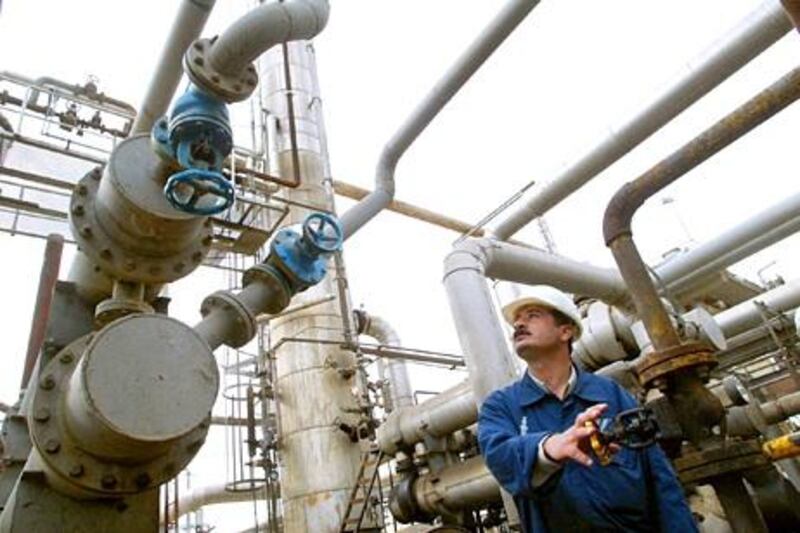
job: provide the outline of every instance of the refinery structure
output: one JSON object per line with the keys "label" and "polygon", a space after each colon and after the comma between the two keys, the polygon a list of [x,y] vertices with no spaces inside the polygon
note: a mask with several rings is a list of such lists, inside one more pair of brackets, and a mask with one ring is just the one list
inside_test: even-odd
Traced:
{"label": "refinery structure", "polygon": [[[760,176],[737,177],[707,200],[708,217],[734,221],[710,238],[674,249],[655,262],[649,258],[666,245],[639,234],[637,213],[675,200],[663,194],[709,160],[734,152],[746,160],[747,139],[789,114],[800,93],[798,57],[772,77],[753,79],[755,89],[696,121],[685,135],[592,203],[604,216],[590,226],[574,208],[569,229],[554,234],[544,218],[610,168],[778,46],[797,46],[800,1],[774,0],[753,3],[675,79],[644,97],[640,106],[551,175],[501,191],[489,175],[472,183],[455,174],[425,177],[449,184],[454,199],[466,188],[484,189],[481,220],[452,216],[445,198],[421,206],[403,199],[399,164],[421,134],[485,65],[501,57],[516,32],[537,32],[548,20],[535,20],[547,4],[531,0],[492,1],[491,15],[426,86],[418,102],[382,103],[400,118],[376,154],[373,180],[356,185],[331,169],[329,147],[338,142],[326,133],[320,42],[336,19],[337,2],[302,0],[250,2],[225,27],[209,32],[205,23],[223,5],[212,0],[178,0],[166,35],[148,35],[162,49],[148,80],[141,81],[139,105],[105,90],[101,83],[0,67],[0,228],[6,236],[45,244],[39,257],[26,258],[28,277],[39,275],[26,351],[4,354],[20,363],[13,390],[2,390],[0,448],[0,532],[313,531],[519,531],[517,509],[486,468],[476,438],[479,405],[491,392],[515,380],[521,372],[496,306],[523,285],[551,285],[575,296],[584,333],[573,349],[574,364],[619,382],[643,403],[645,420],[672,461],[702,532],[794,531],[800,529],[800,366],[796,313],[800,303],[800,278],[737,275],[735,265],[790,239],[800,228],[800,193],[795,189],[743,216],[727,216],[727,195],[759,188]],[[407,291],[416,308],[394,310],[425,315],[424,306],[448,305],[450,323],[436,328],[458,335],[453,349],[407,343],[389,304],[375,312],[352,297],[357,274],[371,273],[369,292]],[[414,254],[435,256],[442,303],[397,273],[413,269]],[[409,233],[381,235],[404,253],[369,252],[367,232],[385,216],[400,216]],[[611,264],[601,265],[567,254],[572,231],[608,247]],[[447,234],[447,249],[414,249],[415,231]],[[465,153],[451,146],[445,157],[487,159],[504,173],[503,153]],[[196,294],[196,316],[179,314],[182,283]],[[503,135],[479,129],[492,103],[472,115],[473,136]],[[782,123],[781,135],[796,140],[797,114]],[[439,28],[441,39],[460,20],[455,14]],[[413,59],[393,67],[399,77],[415,68]],[[781,172],[771,160],[758,162],[763,173]],[[358,58],[324,58],[343,65]]]}

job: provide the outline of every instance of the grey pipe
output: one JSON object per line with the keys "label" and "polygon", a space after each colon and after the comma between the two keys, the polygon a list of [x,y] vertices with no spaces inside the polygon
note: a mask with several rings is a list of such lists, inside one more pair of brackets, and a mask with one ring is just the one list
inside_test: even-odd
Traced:
{"label": "grey pipe", "polygon": [[[389,386],[389,405],[383,406],[389,410],[407,407],[414,405],[413,390],[411,385],[405,360],[397,358],[390,359],[382,358],[378,362],[387,367]],[[399,336],[389,323],[383,318],[365,313],[366,323],[363,333],[373,338],[383,345],[398,347],[402,345]]]}
{"label": "grey pipe", "polygon": [[417,106],[384,147],[377,165],[374,190],[341,217],[345,238],[349,237],[391,203],[394,196],[394,173],[399,160],[413,142],[458,91],[537,4],[539,0],[510,0],[492,20],[473,43],[469,46]]}
{"label": "grey pipe", "polygon": [[776,312],[785,312],[800,306],[800,277],[776,288],[754,297],[731,308],[714,315],[715,319],[727,338],[740,334],[748,330],[763,324],[761,312],[757,304],[759,302],[767,306],[769,310]]}
{"label": "grey pipe", "polygon": [[181,4],[162,51],[158,64],[148,87],[131,131],[131,135],[149,132],[155,122],[166,113],[183,74],[182,59],[185,52],[191,43],[199,36],[203,29],[216,0],[182,0]]}
{"label": "grey pipe", "polygon": [[426,437],[444,437],[475,422],[477,418],[477,409],[469,382],[465,381],[418,405],[400,408],[390,414],[377,430],[377,444],[385,454],[394,454],[404,448],[409,448]]}
{"label": "grey pipe", "polygon": [[658,280],[672,289],[676,289],[689,286],[735,263],[800,230],[800,192],[766,209],[740,224],[685,254],[678,256],[655,269]]}
{"label": "grey pipe", "polygon": [[327,24],[329,13],[329,5],[327,0],[289,0],[282,3],[273,2],[263,4],[249,12],[232,24],[214,43],[209,52],[209,61],[214,69],[224,74],[235,74],[243,70],[267,50],[280,43],[297,40],[310,40],[322,31]]}
{"label": "grey pipe", "polygon": [[[174,521],[178,518],[207,506],[221,504],[243,502],[251,502],[258,499],[262,500],[266,498],[265,486],[259,486],[253,489],[243,489],[231,490],[226,482],[193,489],[189,492],[179,494],[178,506],[169,506],[169,521]],[[160,520],[163,526],[163,515]],[[175,515],[177,507],[178,516]]]}
{"label": "grey pipe", "polygon": [[534,219],[541,216],[599,174],[729,77],[790,31],[793,27],[778,0],[768,0],[751,13],[695,62],[695,66],[649,105],[591,151],[539,190],[537,194],[499,223],[490,231],[497,239],[506,240]]}

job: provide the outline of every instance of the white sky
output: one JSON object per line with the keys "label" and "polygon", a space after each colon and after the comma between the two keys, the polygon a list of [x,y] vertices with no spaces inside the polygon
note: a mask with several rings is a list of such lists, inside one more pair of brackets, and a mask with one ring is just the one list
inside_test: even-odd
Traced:
{"label": "white sky", "polygon": [[[467,221],[476,221],[529,180],[546,181],[593,146],[646,103],[720,35],[757,4],[756,0],[657,1],[627,0],[544,0],[424,133],[398,165],[397,198]],[[421,97],[504,2],[451,0],[334,0],[328,27],[315,43],[334,178],[371,188],[374,166],[382,146]],[[137,1],[5,1],[0,16],[0,68],[35,78],[44,75],[82,84],[90,74],[99,77],[102,92],[138,106],[178,2]],[[670,208],[652,200],[638,214],[633,229],[647,259],[656,260],[665,250],[688,241],[676,218],[681,217],[695,242],[702,242],[797,191],[796,160],[800,106],[793,106],[662,193],[677,200]],[[347,243],[346,254],[354,302],[392,322],[407,346],[460,353],[441,282],[442,261],[456,235],[385,212]],[[603,244],[600,223],[605,206],[615,190],[798,64],[800,38],[793,32],[546,217],[561,254],[609,267],[614,262]],[[0,248],[6,258],[0,278],[0,317],[6,350],[0,378],[0,401],[15,401],[44,242],[0,234]],[[172,314],[193,324],[204,294],[227,284],[218,271],[203,269],[172,288]],[[769,272],[790,279],[800,275],[797,235],[738,266],[737,271],[750,276],[774,260],[778,262]],[[251,3],[241,0],[219,0],[204,35],[216,33]],[[439,390],[462,376],[425,370],[412,373],[415,388]],[[220,452],[219,442],[200,453],[209,464]],[[518,236],[541,244],[534,224]],[[228,517],[222,531],[234,529]],[[66,275],[69,250],[61,268]],[[243,512],[241,526],[251,519]],[[338,200],[340,209],[352,204]]]}

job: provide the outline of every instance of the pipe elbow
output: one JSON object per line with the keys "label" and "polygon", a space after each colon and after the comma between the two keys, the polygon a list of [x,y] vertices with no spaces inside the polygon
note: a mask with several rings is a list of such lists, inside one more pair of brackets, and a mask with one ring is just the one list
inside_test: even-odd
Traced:
{"label": "pipe elbow", "polygon": [[485,275],[486,269],[491,260],[492,255],[493,245],[491,241],[487,239],[468,239],[455,244],[453,248],[447,255],[444,260],[444,274],[443,279],[445,280],[453,273],[463,270],[471,270],[477,272],[482,275]]}
{"label": "pipe elbow", "polygon": [[610,201],[605,211],[603,221],[603,234],[606,245],[610,246],[612,242],[622,235],[631,234],[631,222],[635,212],[641,204],[641,201],[636,197],[634,183],[628,182],[620,188]]}

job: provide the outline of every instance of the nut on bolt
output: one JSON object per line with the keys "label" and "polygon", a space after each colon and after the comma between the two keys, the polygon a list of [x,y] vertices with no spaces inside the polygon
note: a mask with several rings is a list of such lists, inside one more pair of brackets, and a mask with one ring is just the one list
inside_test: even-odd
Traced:
{"label": "nut on bolt", "polygon": [[56,383],[55,379],[52,375],[48,374],[41,379],[40,383],[40,387],[45,390],[50,390],[54,388]]}
{"label": "nut on bolt", "polygon": [[41,407],[35,411],[34,415],[34,419],[38,422],[47,422],[50,418],[50,410],[46,407]]}
{"label": "nut on bolt", "polygon": [[49,439],[45,444],[44,448],[47,453],[57,453],[60,449],[60,442],[55,439]]}
{"label": "nut on bolt", "polygon": [[84,466],[81,464],[77,463],[73,465],[72,465],[69,471],[69,476],[72,477],[81,477],[85,472]]}
{"label": "nut on bolt", "polygon": [[112,474],[104,474],[101,479],[101,484],[103,488],[110,489],[114,488],[118,482],[117,477]]}

